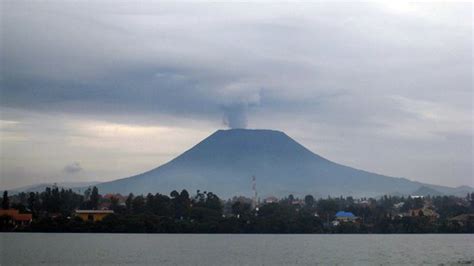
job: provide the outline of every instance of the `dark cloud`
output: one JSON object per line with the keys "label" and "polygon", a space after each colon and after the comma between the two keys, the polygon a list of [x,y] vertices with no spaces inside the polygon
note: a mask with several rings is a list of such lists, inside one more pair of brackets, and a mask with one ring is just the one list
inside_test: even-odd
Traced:
{"label": "dark cloud", "polygon": [[[326,98],[321,99],[316,96],[346,89],[361,99],[367,96],[375,101],[363,103],[366,107],[374,109],[385,95],[394,94],[437,101],[446,101],[445,87],[457,83],[455,90],[470,94],[471,74],[471,43],[469,27],[450,17],[425,17],[431,7],[418,6],[416,12],[405,14],[402,20],[389,9],[375,4],[293,5],[270,5],[266,6],[238,5],[215,5],[194,7],[150,4],[148,8],[119,5],[112,7],[103,3],[87,6],[87,12],[75,5],[51,2],[43,5],[7,2],[4,8],[3,46],[1,56],[5,66],[0,84],[2,90],[1,105],[16,108],[76,113],[81,112],[101,116],[123,113],[152,117],[157,113],[191,116],[209,119],[224,115],[227,120],[244,121],[245,108],[236,108],[234,103],[245,102],[262,87],[268,88],[265,101],[275,102],[266,106],[276,112],[288,112],[296,106],[306,105],[306,113],[315,112],[314,104],[304,104],[325,101],[326,106],[334,100]],[[208,16],[203,14],[209,9],[220,15]],[[447,27],[441,28],[433,20],[440,19]],[[359,119],[366,120],[367,116],[359,114]],[[331,120],[336,124],[346,121]],[[470,101],[464,100],[464,105],[470,105]],[[452,101],[460,101],[456,96]]]}
{"label": "dark cloud", "polygon": [[[455,157],[445,155],[461,149],[463,160],[472,161],[472,153],[464,151],[464,138],[454,138],[448,147],[441,144],[441,136],[472,136],[472,3],[449,4],[387,5],[374,3],[228,4],[178,4],[150,3],[139,5],[101,1],[85,3],[3,1],[2,6],[0,105],[3,109],[2,120],[36,123],[34,128],[24,123],[16,126],[14,130],[48,130],[55,125],[48,121],[36,122],[17,113],[39,113],[80,117],[84,119],[147,125],[165,125],[179,121],[199,121],[232,127],[272,127],[286,131],[305,132],[304,139],[314,135],[339,136],[338,141],[332,142],[335,159],[342,157],[343,147],[336,148],[350,133],[354,150],[366,150],[369,141],[382,137],[381,146],[400,147],[400,139],[416,140],[417,145],[408,141],[412,158],[422,147],[434,154],[444,154],[447,161],[454,161]],[[473,176],[461,166],[452,171],[463,180]],[[404,169],[388,161],[382,164],[384,169]],[[415,171],[418,176],[423,170],[429,175],[436,171],[427,169]],[[393,175],[411,174],[394,170]],[[404,150],[398,157],[407,157]]]}
{"label": "dark cloud", "polygon": [[63,170],[65,172],[69,174],[74,174],[83,171],[83,169],[79,162],[74,162],[70,164],[65,166]]}

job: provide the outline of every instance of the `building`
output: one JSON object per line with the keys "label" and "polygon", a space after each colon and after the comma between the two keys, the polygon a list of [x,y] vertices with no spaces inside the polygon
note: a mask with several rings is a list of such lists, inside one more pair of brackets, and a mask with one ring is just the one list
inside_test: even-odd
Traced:
{"label": "building", "polygon": [[439,214],[432,209],[428,208],[422,208],[420,209],[413,209],[409,210],[408,214],[410,215],[407,215],[413,217],[424,216],[428,217],[431,219],[435,220],[439,218]]}
{"label": "building", "polygon": [[264,199],[264,204],[277,203],[278,203],[279,200],[277,200],[279,199],[273,196],[270,196]]}
{"label": "building", "polygon": [[401,209],[404,205],[406,203],[402,202],[398,202],[400,203],[396,203],[392,206],[396,209]]}
{"label": "building", "polygon": [[117,199],[120,206],[121,205],[125,205],[125,202],[127,198],[127,196],[124,196],[118,193],[114,194],[112,193],[108,193],[103,196],[103,198],[109,200],[109,201],[113,198]]}
{"label": "building", "polygon": [[357,204],[363,207],[370,207],[371,205],[370,201],[366,200],[362,200],[362,201],[357,202]]}
{"label": "building", "polygon": [[294,199],[296,200],[291,201],[291,204],[294,205],[302,206],[306,204],[305,203],[304,200]]}
{"label": "building", "polygon": [[458,224],[461,226],[474,225],[474,214],[462,214],[460,215],[459,215],[449,219],[449,222],[452,224]]}
{"label": "building", "polygon": [[0,216],[6,216],[10,218],[9,222],[12,224],[17,225],[24,225],[29,224],[32,220],[32,214],[24,214],[19,212],[19,210],[15,209],[0,209]]}
{"label": "building", "polygon": [[351,212],[340,211],[336,213],[335,217],[336,221],[341,222],[353,222],[357,220],[357,216],[356,216]]}
{"label": "building", "polygon": [[112,210],[76,210],[75,213],[76,216],[80,218],[84,221],[88,221],[95,222],[103,220],[105,217],[109,215],[114,213],[114,211]]}

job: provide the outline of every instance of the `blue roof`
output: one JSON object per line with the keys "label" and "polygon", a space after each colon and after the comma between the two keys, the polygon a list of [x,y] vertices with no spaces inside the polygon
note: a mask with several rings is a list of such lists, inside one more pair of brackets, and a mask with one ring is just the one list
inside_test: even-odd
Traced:
{"label": "blue roof", "polygon": [[355,217],[355,216],[352,212],[348,212],[340,211],[336,213],[336,217]]}

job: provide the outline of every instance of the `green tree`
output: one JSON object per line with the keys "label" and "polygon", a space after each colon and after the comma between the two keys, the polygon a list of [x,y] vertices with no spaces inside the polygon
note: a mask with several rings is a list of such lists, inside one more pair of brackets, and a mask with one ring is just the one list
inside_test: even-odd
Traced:
{"label": "green tree", "polygon": [[305,203],[306,206],[310,208],[314,206],[315,199],[314,198],[312,195],[306,195],[304,199]]}
{"label": "green tree", "polygon": [[84,192],[84,196],[86,201],[88,201],[90,198],[91,193],[91,189],[89,186]]}
{"label": "green tree", "polygon": [[112,196],[110,199],[110,204],[111,202],[110,207],[113,211],[114,209],[114,212],[117,212],[119,208],[119,200],[116,196]]}
{"label": "green tree", "polygon": [[126,208],[127,211],[130,212],[132,211],[132,204],[134,196],[132,193],[130,193],[127,198],[125,202]]}
{"label": "green tree", "polygon": [[133,213],[140,214],[138,213],[143,213],[145,210],[145,199],[142,195],[135,197],[132,202],[132,209]]}
{"label": "green tree", "polygon": [[471,209],[472,207],[474,210],[474,192],[472,192],[470,196]]}
{"label": "green tree", "polygon": [[171,198],[174,198],[172,199],[179,197],[179,193],[175,190],[173,190],[170,194]]}
{"label": "green tree", "polygon": [[98,190],[99,189],[95,186],[94,186],[91,193],[90,198],[90,208],[93,209],[98,209],[99,202],[100,196]]}
{"label": "green tree", "polygon": [[185,190],[182,190],[180,194],[177,193],[179,192],[173,191],[171,194],[173,198],[173,201],[175,209],[175,214],[177,218],[183,218],[188,216],[189,209],[191,204],[191,201],[189,197],[189,193]]}
{"label": "green tree", "polygon": [[251,206],[249,203],[239,202],[241,201],[237,201],[232,204],[231,208],[234,215],[244,216],[248,216],[249,213],[250,215],[251,210]]}
{"label": "green tree", "polygon": [[146,197],[146,211],[152,213],[156,207],[155,206],[156,204],[154,195],[150,193],[148,193]]}
{"label": "green tree", "polygon": [[4,209],[9,209],[10,205],[9,197],[8,195],[8,191],[5,190],[3,194],[2,207]]}
{"label": "green tree", "polygon": [[153,212],[153,213],[161,216],[170,217],[174,217],[174,213],[173,204],[171,200],[168,196],[157,193],[154,197]]}
{"label": "green tree", "polygon": [[321,215],[323,215],[326,220],[331,219],[332,216],[338,211],[339,207],[335,199],[327,198],[329,199],[322,199],[318,201],[318,213],[319,211]]}
{"label": "green tree", "polygon": [[55,185],[51,191],[50,206],[50,210],[53,212],[59,212],[60,210],[61,200],[59,190]]}
{"label": "green tree", "polygon": [[36,211],[36,203],[37,199],[36,198],[36,194],[34,192],[30,192],[29,194],[28,201],[28,205],[27,205],[30,210],[34,213],[36,213],[37,209]]}
{"label": "green tree", "polygon": [[288,197],[289,204],[293,204],[292,203],[295,199],[293,195],[294,194],[290,194]]}

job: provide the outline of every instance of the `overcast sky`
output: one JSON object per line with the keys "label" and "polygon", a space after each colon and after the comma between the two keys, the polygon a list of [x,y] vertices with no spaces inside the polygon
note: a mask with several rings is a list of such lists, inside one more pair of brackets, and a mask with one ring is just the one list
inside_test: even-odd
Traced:
{"label": "overcast sky", "polygon": [[333,161],[373,172],[425,182],[451,186],[474,185],[473,166],[473,107],[472,4],[343,3],[287,4],[234,4],[135,2],[123,3],[102,1],[29,3],[20,1],[1,1],[0,154],[1,187],[8,188],[44,182],[102,181],[117,179],[146,171],[170,160],[218,129],[232,127],[263,128],[282,130],[316,153]]}

